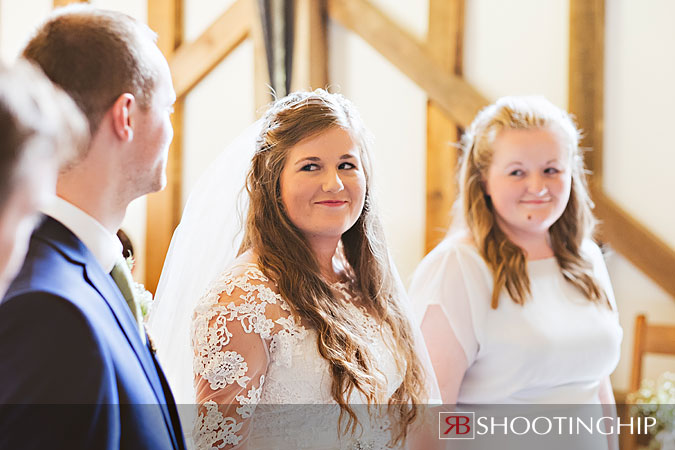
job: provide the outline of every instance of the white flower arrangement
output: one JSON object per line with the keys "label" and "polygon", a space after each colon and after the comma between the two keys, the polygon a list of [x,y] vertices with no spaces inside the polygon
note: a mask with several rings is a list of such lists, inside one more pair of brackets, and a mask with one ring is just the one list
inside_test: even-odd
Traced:
{"label": "white flower arrangement", "polygon": [[[141,311],[144,321],[146,318],[153,301],[153,297],[152,293],[145,289],[144,285],[135,281],[132,287],[134,296],[140,304]],[[129,255],[131,256],[126,257],[125,260],[128,266],[130,271],[132,271],[135,263],[133,256]]]}
{"label": "white flower arrangement", "polygon": [[650,380],[643,380],[640,389],[636,392],[629,394],[627,400],[634,405],[632,412],[639,417],[651,417],[656,419],[656,426],[650,429],[650,433],[654,436],[649,445],[648,449],[675,450],[675,373],[665,372],[656,381]]}

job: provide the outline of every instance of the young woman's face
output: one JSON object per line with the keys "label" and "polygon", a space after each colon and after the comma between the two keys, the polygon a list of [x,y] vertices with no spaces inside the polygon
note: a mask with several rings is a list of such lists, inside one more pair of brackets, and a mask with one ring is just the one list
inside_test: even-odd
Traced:
{"label": "young woman's face", "polygon": [[494,141],[492,162],[484,179],[486,192],[491,198],[496,214],[498,223],[507,234],[517,234],[525,237],[547,233],[551,225],[560,218],[568,202],[571,188],[571,177],[570,156],[563,138],[553,130],[546,128],[533,129],[506,129],[500,132]]}
{"label": "young woman's face", "polygon": [[318,238],[338,239],[358,220],[364,205],[366,189],[366,181],[359,150],[347,131],[340,128],[333,128],[302,141],[289,149],[285,164],[281,174],[280,183],[282,201],[289,219],[299,228],[310,242]]}

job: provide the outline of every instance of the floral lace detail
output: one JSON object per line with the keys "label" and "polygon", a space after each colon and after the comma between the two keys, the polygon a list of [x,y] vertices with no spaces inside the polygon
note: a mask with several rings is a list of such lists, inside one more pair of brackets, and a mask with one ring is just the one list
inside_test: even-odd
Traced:
{"label": "floral lace detail", "polygon": [[226,417],[220,412],[216,403],[212,401],[208,401],[202,405],[205,412],[200,412],[195,424],[194,436],[196,436],[196,446],[198,449],[205,448],[224,448],[226,444],[235,445],[241,441],[242,437],[235,434],[242,428],[242,424],[230,417]]}
{"label": "floral lace detail", "polygon": [[243,418],[250,418],[255,410],[255,407],[260,401],[265,376],[261,375],[259,384],[259,388],[252,387],[248,392],[246,397],[239,395],[234,398],[243,406],[237,407],[236,412]]}
{"label": "floral lace detail", "polygon": [[358,306],[352,303],[351,305],[353,309],[358,309],[360,313],[355,315],[358,319],[360,323],[361,329],[365,331],[366,338],[372,342],[378,339],[380,335],[382,327],[367,311],[363,306]]}
{"label": "floral lace detail", "polygon": [[[303,338],[306,332],[305,328],[297,322],[294,316],[282,317],[274,321],[266,316],[267,305],[279,305],[283,311],[289,312],[290,308],[280,295],[264,284],[270,282],[258,268],[250,265],[241,276],[233,276],[232,272],[225,273],[198,303],[193,322],[193,347],[196,351],[194,362],[194,373],[208,380],[214,390],[236,381],[244,388],[249,379],[243,375],[247,372],[247,365],[242,356],[229,351],[223,354],[222,349],[230,343],[232,334],[228,328],[228,323],[238,320],[246,333],[256,333],[263,339],[272,339],[270,350],[279,352],[288,365],[293,355],[290,349],[293,341]],[[236,287],[244,293],[239,297],[241,302],[231,302],[226,305],[219,303],[220,294],[231,296]],[[272,332],[276,324],[282,327],[272,338]]]}
{"label": "floral lace detail", "polygon": [[[330,371],[327,361],[317,352],[317,331],[304,328],[299,318],[291,314],[288,304],[277,292],[276,287],[255,265],[247,265],[223,274],[196,305],[192,326],[195,384],[200,413],[194,428],[196,448],[228,448],[241,444],[245,438],[251,448],[290,448],[305,449],[326,448],[385,449],[391,436],[389,424],[384,417],[372,416],[366,408],[358,413],[364,431],[354,436],[338,436],[337,424],[340,412],[332,397]],[[348,304],[379,361],[375,376],[381,376],[386,391],[381,394],[388,399],[402,383],[402,375],[390,347],[391,331],[388,326],[379,324],[351,293],[354,289],[352,283],[337,283],[332,286],[337,296]],[[357,406],[365,402],[358,392],[352,394],[349,401]],[[312,439],[307,441],[307,432],[311,433]]]}
{"label": "floral lace detail", "polygon": [[283,327],[272,339],[270,345],[270,352],[275,354],[275,358],[278,363],[286,367],[290,367],[292,363],[292,359],[294,352],[293,347],[295,342],[305,337],[307,333],[305,328],[297,324],[294,315],[287,318],[280,318],[275,322]]}
{"label": "floral lace detail", "polygon": [[331,283],[331,286],[339,295],[343,297],[349,306],[353,309],[358,310],[358,313],[354,315],[359,319],[361,327],[366,333],[366,337],[371,341],[376,340],[380,334],[381,330],[381,326],[369,313],[365,307],[361,306],[353,295],[353,287],[350,282],[342,282]]}
{"label": "floral lace detail", "polygon": [[[251,418],[261,398],[265,377],[264,373],[260,374],[257,387],[252,381],[255,371],[246,360],[248,354],[257,344],[249,340],[247,345],[232,344],[246,335],[258,335],[270,352],[290,367],[296,342],[307,335],[307,331],[294,316],[290,315],[290,309],[282,297],[273,289],[274,285],[256,266],[247,265],[243,271],[224,273],[198,302],[194,314],[192,325],[192,344],[195,354],[193,365],[197,390],[202,393],[201,400],[199,393],[200,413],[194,429],[197,448],[223,447],[238,444],[246,433],[246,419]],[[255,356],[257,362],[253,365],[259,370],[259,356]],[[203,383],[209,388],[206,392]]]}
{"label": "floral lace detail", "polygon": [[230,351],[225,352],[220,352],[210,355],[205,365],[204,378],[210,381],[210,385],[211,389],[215,390],[237,382],[240,386],[245,387],[250,378],[244,375],[248,369],[247,364],[244,360],[243,356],[236,352]]}

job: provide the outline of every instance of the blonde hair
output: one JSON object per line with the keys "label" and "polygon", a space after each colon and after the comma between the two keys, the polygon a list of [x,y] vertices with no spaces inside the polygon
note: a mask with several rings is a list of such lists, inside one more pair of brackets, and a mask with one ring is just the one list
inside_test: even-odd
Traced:
{"label": "blonde hair", "polygon": [[359,420],[347,400],[355,388],[364,395],[370,405],[378,402],[377,394],[383,391],[382,381],[372,374],[378,372],[377,358],[359,333],[360,328],[357,319],[343,303],[335,300],[336,296],[330,285],[322,279],[317,261],[306,239],[285,212],[280,193],[280,177],[290,148],[302,141],[335,127],[347,130],[359,148],[366,178],[366,195],[364,207],[356,223],[343,234],[341,241],[342,250],[354,276],[357,292],[367,309],[375,314],[377,320],[391,327],[394,339],[394,352],[400,370],[406,369],[402,384],[388,401],[390,413],[394,419],[394,441],[405,440],[408,425],[416,418],[418,405],[423,401],[424,372],[414,349],[412,329],[399,303],[401,296],[390,265],[382,227],[376,213],[371,185],[371,171],[367,134],[353,105],[345,97],[320,90],[293,93],[275,102],[267,112],[247,180],[246,188],[250,199],[248,216],[245,225],[245,234],[240,253],[253,248],[263,272],[277,283],[280,292],[295,313],[317,330],[317,345],[319,353],[329,364],[332,380],[331,395],[341,408],[339,428],[344,416],[348,416],[346,430],[356,431]]}
{"label": "blonde hair", "polygon": [[492,160],[494,140],[501,131],[507,129],[548,129],[557,133],[566,144],[571,165],[571,190],[569,200],[562,215],[549,229],[552,249],[565,279],[581,290],[590,301],[605,303],[608,297],[594,277],[591,264],[581,254],[581,245],[584,240],[592,237],[596,221],[592,213],[593,203],[588,192],[582,154],[579,148],[580,133],[569,114],[542,97],[505,97],[480,111],[462,139],[463,157],[460,169],[460,195],[464,219],[476,246],[493,273],[494,282],[491,304],[493,309],[497,309],[500,293],[504,287],[515,303],[523,305],[530,293],[530,283],[527,271],[525,254],[521,248],[509,240],[496,221],[494,208],[484,186],[484,180]]}

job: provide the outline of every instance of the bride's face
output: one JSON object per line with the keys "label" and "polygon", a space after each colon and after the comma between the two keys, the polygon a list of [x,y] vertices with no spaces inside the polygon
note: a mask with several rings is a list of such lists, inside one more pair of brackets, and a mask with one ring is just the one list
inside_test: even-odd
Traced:
{"label": "bride's face", "polygon": [[311,241],[318,238],[339,238],[358,220],[364,205],[366,189],[366,181],[359,150],[347,131],[340,128],[333,128],[302,141],[289,149],[285,164],[281,174],[280,183],[282,201],[289,219],[301,230],[307,239]]}

